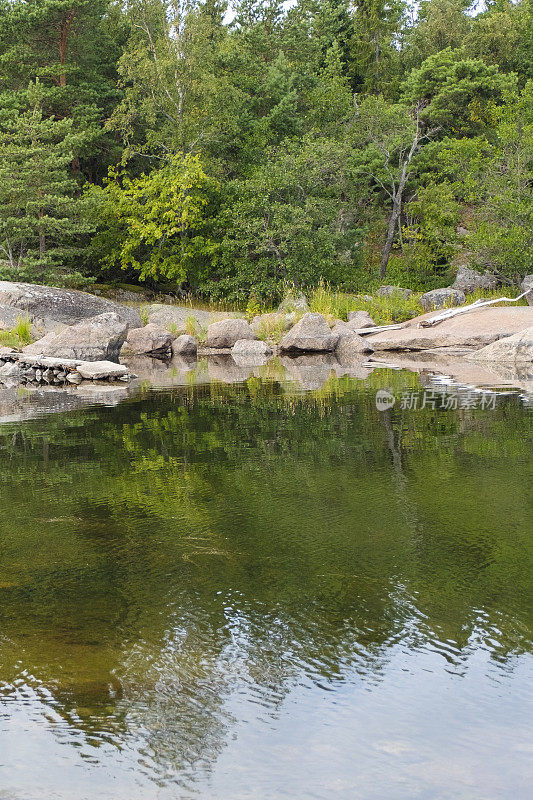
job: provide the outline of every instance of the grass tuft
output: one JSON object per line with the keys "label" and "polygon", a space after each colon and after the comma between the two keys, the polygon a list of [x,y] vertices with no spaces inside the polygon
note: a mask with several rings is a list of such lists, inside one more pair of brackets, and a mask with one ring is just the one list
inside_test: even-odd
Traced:
{"label": "grass tuft", "polygon": [[17,349],[34,342],[31,320],[28,318],[18,317],[16,323],[11,330],[0,330],[0,345],[10,347]]}

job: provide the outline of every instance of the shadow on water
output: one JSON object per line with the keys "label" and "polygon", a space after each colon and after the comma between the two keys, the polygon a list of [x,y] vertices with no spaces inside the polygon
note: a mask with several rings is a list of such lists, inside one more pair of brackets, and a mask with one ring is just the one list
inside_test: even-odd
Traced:
{"label": "shadow on water", "polygon": [[[240,797],[482,798],[518,796],[525,760],[527,669],[531,669],[533,584],[531,417],[516,395],[502,396],[491,410],[426,408],[376,410],[375,391],[386,386],[397,396],[423,391],[416,374],[381,369],[362,380],[336,376],[328,363],[292,364],[300,383],[282,380],[271,364],[236,385],[213,381],[218,364],[210,365],[209,382],[135,396],[114,407],[92,407],[0,428],[2,508],[0,544],[0,775],[15,797],[116,797]],[[31,751],[36,765],[33,775],[21,768]],[[456,761],[446,773],[443,752]]]}

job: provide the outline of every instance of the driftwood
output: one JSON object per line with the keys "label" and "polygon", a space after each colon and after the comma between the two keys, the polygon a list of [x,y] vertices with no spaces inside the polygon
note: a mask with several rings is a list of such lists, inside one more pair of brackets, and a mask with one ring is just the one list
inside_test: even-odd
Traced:
{"label": "driftwood", "polygon": [[353,332],[361,336],[378,333],[382,331],[400,329],[405,325],[401,324],[394,324],[392,325],[388,325],[371,327],[358,329]]}
{"label": "driftwood", "polygon": [[[418,327],[430,327],[436,325],[445,320],[466,312],[478,310],[481,308],[502,302],[507,302],[514,303],[520,300],[528,294],[532,289],[528,289],[517,297],[513,298],[502,297],[490,300],[482,300],[480,299],[469,305],[456,308],[447,309],[441,313],[429,319],[418,322]],[[371,327],[359,329],[355,331],[358,335],[363,336],[374,334],[384,331],[395,330],[404,328],[411,320],[409,320],[404,323]]]}
{"label": "driftwood", "polygon": [[418,326],[425,327],[430,327],[452,317],[498,303],[503,302],[508,302],[513,303],[518,301],[527,295],[532,290],[528,289],[516,298],[511,298],[503,297],[490,300],[477,300],[470,305],[457,308],[448,309],[434,317],[420,322]]}

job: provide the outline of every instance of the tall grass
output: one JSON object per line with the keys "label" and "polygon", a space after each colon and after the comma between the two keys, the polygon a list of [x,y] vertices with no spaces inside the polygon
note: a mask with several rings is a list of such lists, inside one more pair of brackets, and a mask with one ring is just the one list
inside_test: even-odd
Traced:
{"label": "tall grass", "polygon": [[[401,292],[396,292],[387,297],[383,297],[372,295],[359,295],[334,291],[328,284],[321,284],[309,292],[309,303],[311,311],[323,314],[329,322],[333,318],[347,319],[348,311],[366,310],[378,325],[399,323],[420,315],[424,312],[419,303],[422,292],[415,293],[405,298]],[[512,296],[516,293],[502,288],[494,291],[480,290],[466,296],[466,304],[470,304],[479,299],[496,299],[500,297]],[[527,305],[526,299],[522,299],[517,305]]]}
{"label": "tall grass", "polygon": [[352,311],[363,310],[367,311],[377,324],[391,324],[405,321],[421,314],[422,310],[419,304],[420,293],[416,293],[405,298],[400,292],[394,293],[387,297],[357,295],[334,291],[326,284],[321,284],[309,294],[309,302],[311,311],[323,314],[327,318],[339,318],[346,321],[348,312]]}
{"label": "tall grass", "polygon": [[20,348],[33,342],[34,338],[32,331],[32,324],[30,318],[18,317],[15,324],[11,330],[0,330],[0,345],[11,347],[15,349]]}
{"label": "tall grass", "polygon": [[284,317],[273,314],[271,315],[264,315],[261,319],[255,330],[257,337],[264,341],[272,341],[279,344],[285,332]]}

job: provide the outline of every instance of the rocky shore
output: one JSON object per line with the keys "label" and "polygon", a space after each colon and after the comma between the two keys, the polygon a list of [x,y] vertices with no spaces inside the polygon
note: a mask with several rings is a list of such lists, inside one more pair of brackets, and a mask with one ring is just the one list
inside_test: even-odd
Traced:
{"label": "rocky shore", "polygon": [[[0,327],[7,329],[13,325],[15,312],[29,320],[37,340],[17,351],[12,348],[0,348],[0,382],[6,385],[47,386],[76,389],[88,382],[129,382],[138,376],[190,373],[204,362],[206,379],[233,382],[246,379],[258,369],[276,361],[290,377],[308,388],[320,386],[331,373],[363,377],[382,365],[403,367],[420,372],[430,370],[460,373],[466,381],[473,374],[482,384],[511,385],[526,391],[533,387],[533,306],[492,306],[477,308],[436,322],[442,307],[462,308],[450,299],[450,289],[430,291],[432,310],[399,325],[378,326],[366,311],[350,311],[346,321],[309,312],[303,297],[298,308],[289,310],[282,304],[277,312],[256,316],[250,323],[236,312],[218,313],[177,305],[151,304],[140,317],[139,309],[76,291],[0,281]],[[427,296],[420,308],[428,307]]]}

